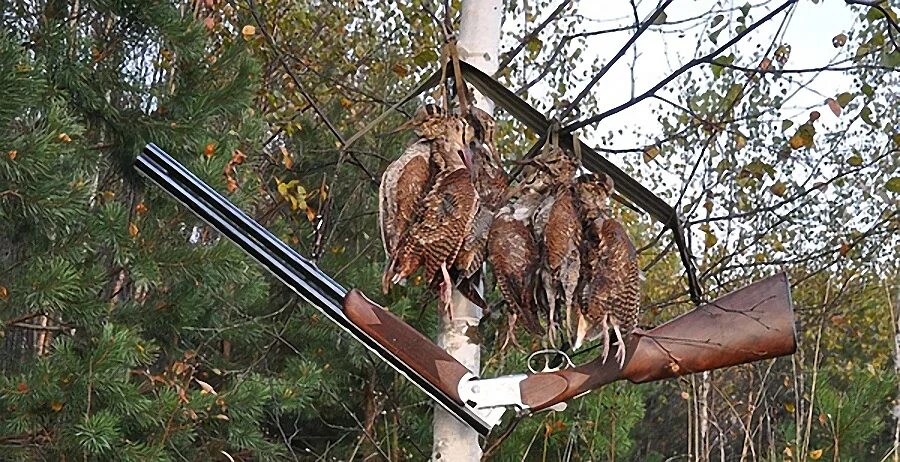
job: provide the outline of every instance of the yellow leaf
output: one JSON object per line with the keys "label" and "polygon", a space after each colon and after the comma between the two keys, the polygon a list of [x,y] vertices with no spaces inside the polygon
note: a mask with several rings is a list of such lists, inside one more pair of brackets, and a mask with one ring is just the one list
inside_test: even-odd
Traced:
{"label": "yellow leaf", "polygon": [[794,413],[796,408],[795,407],[794,403],[790,402],[788,402],[784,404],[784,406],[785,410],[790,413]]}
{"label": "yellow leaf", "polygon": [[340,100],[340,104],[343,108],[348,109],[350,109],[353,105],[352,101],[347,98],[341,98]]}
{"label": "yellow leaf", "polygon": [[707,232],[705,235],[705,246],[708,248],[714,246],[718,241],[718,239],[716,235],[711,232]]}
{"label": "yellow leaf", "polygon": [[66,133],[62,133],[58,135],[58,140],[62,141],[63,142],[68,143],[72,141],[71,137],[67,134]]}
{"label": "yellow leaf", "polygon": [[15,150],[10,150],[7,154],[9,159],[11,160],[15,160],[17,156],[17,151]]}
{"label": "yellow leaf", "polygon": [[816,460],[820,459],[823,453],[823,449],[818,449],[810,451],[809,456],[811,459]]}
{"label": "yellow leaf", "polygon": [[807,142],[806,138],[803,134],[798,132],[791,137],[789,141],[789,145],[790,145],[792,149],[796,150],[806,146]]}
{"label": "yellow leaf", "polygon": [[316,211],[310,207],[308,206],[307,205],[306,211],[307,217],[310,222],[314,221],[317,215]]}
{"label": "yellow leaf", "polygon": [[251,38],[256,34],[256,30],[254,26],[250,25],[246,25],[242,27],[241,33],[244,38],[249,40]]}
{"label": "yellow leaf", "polygon": [[133,223],[129,223],[128,230],[129,234],[132,238],[136,237],[139,233],[139,229],[137,225],[136,224],[132,222]]}
{"label": "yellow leaf", "polygon": [[0,300],[6,300],[8,297],[8,291],[7,287],[4,286],[0,286]]}
{"label": "yellow leaf", "polygon": [[63,403],[58,401],[53,401],[51,404],[51,409],[55,412],[59,412],[63,407]]}
{"label": "yellow leaf", "polygon": [[740,134],[736,134],[735,137],[735,144],[737,149],[739,150],[743,149],[746,145],[747,141],[745,137],[744,136]]}
{"label": "yellow leaf", "polygon": [[793,457],[793,453],[790,447],[786,447],[784,451],[783,452],[786,457],[791,458]]}

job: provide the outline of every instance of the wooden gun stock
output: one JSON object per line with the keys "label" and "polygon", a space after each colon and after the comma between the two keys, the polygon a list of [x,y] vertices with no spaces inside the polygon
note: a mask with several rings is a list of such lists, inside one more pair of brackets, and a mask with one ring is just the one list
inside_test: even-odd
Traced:
{"label": "wooden gun stock", "polygon": [[[522,402],[532,411],[538,411],[568,400],[617,380],[624,379],[639,383],[668,378],[792,354],[796,348],[793,309],[786,275],[782,273],[752,284],[699,307],[647,332],[635,332],[629,339],[625,367],[620,371],[617,361],[611,359],[604,363],[601,357],[577,367],[551,372],[530,375],[519,384]],[[420,333],[393,314],[376,305],[357,290],[351,290],[343,302],[344,312],[351,321],[453,399],[460,401],[458,388],[461,381],[470,371]]]}
{"label": "wooden gun stock", "polygon": [[749,285],[693,310],[647,332],[636,332],[630,336],[624,370],[620,370],[615,360],[608,360],[605,364],[600,357],[582,366],[549,373],[533,374],[520,384],[523,402],[534,411],[544,409],[620,379],[627,379],[635,383],[642,383],[792,354],[796,349],[796,336],[792,304],[786,275],[782,273]]}
{"label": "wooden gun stock", "polygon": [[468,369],[422,334],[414,329],[392,313],[374,303],[358,290],[352,288],[343,301],[344,312],[351,321],[419,373],[443,392],[461,404],[457,385],[465,375],[470,372]]}

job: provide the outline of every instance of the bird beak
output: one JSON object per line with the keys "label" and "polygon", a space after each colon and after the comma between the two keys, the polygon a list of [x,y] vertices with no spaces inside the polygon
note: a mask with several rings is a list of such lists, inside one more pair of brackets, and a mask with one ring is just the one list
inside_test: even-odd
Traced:
{"label": "bird beak", "polygon": [[461,157],[466,168],[472,171],[473,169],[473,152],[467,145],[462,151]]}
{"label": "bird beak", "polygon": [[415,123],[413,119],[411,119],[389,132],[390,134],[394,134],[411,129],[415,126]]}

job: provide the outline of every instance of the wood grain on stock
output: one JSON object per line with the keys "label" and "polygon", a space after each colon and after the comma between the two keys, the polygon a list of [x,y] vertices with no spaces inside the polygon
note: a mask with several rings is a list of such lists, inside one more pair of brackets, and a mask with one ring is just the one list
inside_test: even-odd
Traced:
{"label": "wood grain on stock", "polygon": [[392,313],[369,300],[362,292],[354,289],[349,291],[343,302],[344,312],[350,320],[400,359],[418,372],[427,380],[436,386],[453,399],[461,403],[458,391],[458,385],[462,377],[470,371],[427,338]]}
{"label": "wood grain on stock", "polygon": [[782,273],[752,284],[699,307],[648,332],[636,333],[629,338],[625,368],[621,372],[613,358],[604,364],[600,358],[580,366],[555,372],[532,375],[520,384],[523,402],[535,411],[549,407],[616,380],[625,378],[637,384],[792,354],[796,348],[793,309],[786,275]]}

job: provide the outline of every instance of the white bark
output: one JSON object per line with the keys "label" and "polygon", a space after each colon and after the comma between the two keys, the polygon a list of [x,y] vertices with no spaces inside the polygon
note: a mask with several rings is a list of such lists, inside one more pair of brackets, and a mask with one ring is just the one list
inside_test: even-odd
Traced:
{"label": "white bark", "polygon": [[[500,28],[503,11],[503,0],[463,0],[458,47],[461,59],[490,75],[497,71],[499,50]],[[454,290],[450,312],[453,318],[441,310],[439,329],[436,343],[474,373],[480,376],[480,344],[477,337],[477,328],[483,315],[481,309],[468,301],[458,292]],[[480,461],[482,455],[477,432],[436,405],[433,426],[433,447],[432,460],[470,462]],[[493,102],[476,92],[476,107],[493,114]]]}

